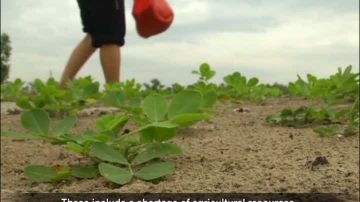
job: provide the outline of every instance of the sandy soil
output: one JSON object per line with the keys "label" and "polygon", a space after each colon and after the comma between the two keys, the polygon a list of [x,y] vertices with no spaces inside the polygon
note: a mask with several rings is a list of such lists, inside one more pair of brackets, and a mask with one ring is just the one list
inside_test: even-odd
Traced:
{"label": "sandy soil", "polygon": [[[283,99],[270,101],[261,105],[250,104],[236,105],[221,105],[218,110],[218,114],[210,121],[204,122],[188,129],[181,129],[174,142],[182,147],[184,151],[183,155],[170,158],[176,165],[176,172],[160,181],[146,182],[135,180],[124,186],[116,186],[101,178],[93,180],[70,180],[56,185],[31,183],[24,177],[22,169],[30,164],[51,166],[65,164],[73,165],[88,161],[70,153],[58,146],[54,146],[40,141],[27,142],[1,138],[1,195],[17,192],[59,192],[63,193],[74,192],[182,192],[208,193],[229,192],[257,193],[262,192],[320,192],[333,193],[338,192],[347,193],[349,200],[358,201],[359,191],[359,136],[344,138],[333,137],[329,138],[321,138],[309,128],[299,129],[267,126],[264,121],[266,116],[279,111],[285,107],[298,107],[307,103],[303,100],[290,100]],[[2,113],[1,118],[1,129],[22,131],[19,114],[9,115]],[[82,117],[73,132],[92,128],[96,115]],[[320,157],[325,157],[328,163],[318,165]],[[235,112],[234,108],[243,107],[245,112]]]}

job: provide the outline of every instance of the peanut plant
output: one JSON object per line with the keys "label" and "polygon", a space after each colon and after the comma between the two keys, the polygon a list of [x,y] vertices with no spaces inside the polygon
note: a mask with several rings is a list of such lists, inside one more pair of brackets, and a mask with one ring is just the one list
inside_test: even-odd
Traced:
{"label": "peanut plant", "polygon": [[[289,83],[289,94],[292,96],[304,97],[316,102],[320,100],[323,105],[321,109],[314,106],[303,106],[296,109],[287,108],[278,113],[268,116],[266,120],[270,124],[294,127],[315,126],[314,131],[323,137],[336,135],[349,136],[355,135],[359,133],[359,73],[352,73],[352,67],[348,66],[344,71],[339,67],[337,74],[332,75],[328,78],[320,79],[310,74],[307,75],[307,81],[303,80],[299,75],[297,81]],[[346,108],[340,110],[336,108],[340,105],[345,105]]]}
{"label": "peanut plant", "polygon": [[[112,92],[111,96],[118,97],[111,103],[125,112],[117,115],[107,115],[98,119],[95,124],[95,131],[85,131],[79,134],[69,134],[70,129],[76,124],[76,117],[68,116],[51,128],[49,114],[43,109],[31,109],[23,112],[21,116],[22,126],[30,133],[26,134],[10,131],[1,131],[1,135],[17,139],[28,140],[38,139],[62,146],[67,150],[91,159],[93,163],[91,165],[74,167],[66,166],[49,167],[36,165],[25,167],[24,174],[33,182],[58,182],[72,177],[81,178],[95,178],[100,175],[113,183],[123,185],[128,183],[135,177],[146,181],[157,179],[170,174],[174,171],[175,167],[174,163],[161,160],[165,157],[182,154],[182,148],[170,142],[176,135],[176,130],[181,127],[188,127],[202,120],[208,119],[209,115],[203,112],[201,107],[204,102],[208,102],[198,91],[186,90],[175,95],[170,101],[158,94],[151,94],[142,101],[137,111],[127,105],[125,101],[125,97],[121,91]],[[121,132],[129,121],[137,123],[137,128],[125,134]]]}

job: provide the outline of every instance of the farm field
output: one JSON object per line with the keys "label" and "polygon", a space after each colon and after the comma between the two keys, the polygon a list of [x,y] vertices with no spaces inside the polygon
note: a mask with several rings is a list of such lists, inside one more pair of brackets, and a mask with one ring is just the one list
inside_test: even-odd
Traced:
{"label": "farm field", "polygon": [[[307,81],[300,79],[287,87],[289,92],[282,92],[277,86],[267,86],[260,84],[257,78],[248,79],[237,72],[224,78],[225,84],[217,86],[209,81],[215,74],[206,63],[193,73],[200,76],[199,81],[188,87],[173,85],[171,93],[155,82],[143,92],[132,80],[121,86],[107,86],[101,95],[94,88],[95,84],[88,79],[75,81],[71,86],[71,106],[64,102],[64,92],[56,90],[56,82],[50,80],[46,83],[35,81],[35,93],[25,96],[16,94],[19,82],[1,90],[12,99],[4,99],[1,104],[1,201],[10,201],[11,193],[34,192],[67,193],[83,193],[87,192],[106,193],[236,193],[345,193],[348,201],[358,201],[359,191],[358,74],[351,73],[351,67],[339,72],[328,79],[318,79],[310,74]],[[53,92],[52,97],[43,92]],[[122,173],[120,178],[113,173]],[[89,89],[85,93],[80,89]],[[87,167],[78,169],[79,165]]]}
{"label": "farm field", "polygon": [[111,0],[107,1],[85,0],[69,1],[1,0],[2,9],[0,75],[0,202],[268,202],[360,202],[360,102],[359,35],[359,0],[326,0],[246,1],[232,0],[225,1],[207,0]]}
{"label": "farm field", "polygon": [[[277,111],[285,106],[300,106],[307,101],[292,99],[285,99],[281,100],[272,100],[262,105],[245,104],[239,105],[219,106],[219,114],[212,119],[188,129],[181,130],[174,142],[184,148],[184,155],[171,158],[176,164],[176,171],[171,175],[160,181],[148,182],[137,180],[122,187],[113,185],[100,178],[95,180],[72,180],[55,185],[47,184],[37,184],[29,182],[22,173],[23,168],[30,164],[50,165],[86,163],[86,159],[71,154],[65,151],[59,146],[55,146],[39,141],[26,142],[2,138],[1,145],[1,162],[2,194],[17,192],[175,192],[279,192],[342,192],[349,193],[351,199],[356,200],[358,196],[359,184],[359,136],[344,138],[333,137],[325,139],[317,136],[311,129],[296,129],[282,128],[264,125],[263,120],[267,115]],[[1,115],[2,129],[22,130],[19,115]],[[74,130],[82,130],[91,126],[95,116],[80,117],[78,126]],[[311,166],[307,162],[314,161],[319,154],[327,159],[329,163],[324,165]],[[236,112],[232,110],[239,107],[246,108],[248,112]]]}

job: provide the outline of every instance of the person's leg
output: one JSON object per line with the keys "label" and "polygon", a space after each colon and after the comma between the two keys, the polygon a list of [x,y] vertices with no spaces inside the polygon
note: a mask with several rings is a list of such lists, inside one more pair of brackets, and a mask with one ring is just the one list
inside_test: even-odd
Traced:
{"label": "person's leg", "polygon": [[85,37],[77,46],[73,51],[67,63],[63,73],[62,76],[60,83],[60,88],[66,88],[66,85],[68,81],[73,79],[84,64],[95,51],[97,49],[92,46],[92,41],[91,37],[88,33]]}
{"label": "person's leg", "polygon": [[125,9],[124,0],[103,0],[105,1],[94,0],[96,5],[97,11],[94,15],[94,35],[93,42],[94,46],[99,47],[100,51],[100,60],[103,70],[106,82],[108,83],[119,82],[120,80],[121,52],[121,48],[125,42],[124,40],[126,28],[125,23]]}
{"label": "person's leg", "polygon": [[106,82],[108,83],[119,82],[120,80],[120,65],[121,61],[120,50],[120,46],[116,44],[105,44],[100,47],[100,59],[103,70],[105,77]]}

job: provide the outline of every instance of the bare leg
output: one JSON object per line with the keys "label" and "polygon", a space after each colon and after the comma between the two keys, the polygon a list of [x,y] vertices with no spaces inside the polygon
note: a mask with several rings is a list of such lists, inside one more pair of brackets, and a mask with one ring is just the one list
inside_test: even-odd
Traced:
{"label": "bare leg", "polygon": [[114,44],[106,44],[100,47],[100,59],[105,77],[106,82],[108,83],[119,82],[120,80],[120,64],[121,60],[120,57],[120,48],[118,45]]}
{"label": "bare leg", "polygon": [[78,45],[73,51],[68,61],[63,73],[60,83],[60,88],[66,88],[66,84],[68,81],[73,79],[81,68],[89,58],[95,51],[97,49],[92,46],[92,41],[91,37],[88,33],[85,37]]}

